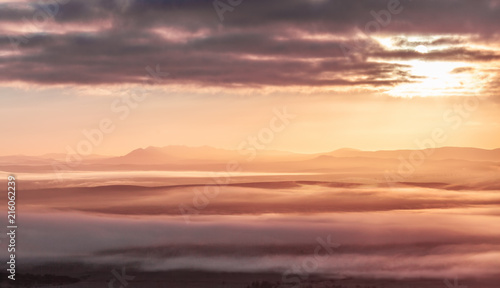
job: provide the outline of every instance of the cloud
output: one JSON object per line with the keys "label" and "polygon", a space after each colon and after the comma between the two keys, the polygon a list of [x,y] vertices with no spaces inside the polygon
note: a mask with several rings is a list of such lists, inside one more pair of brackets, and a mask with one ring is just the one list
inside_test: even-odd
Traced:
{"label": "cloud", "polygon": [[[224,22],[220,23],[211,1],[98,1],[72,0],[55,8],[31,2],[2,4],[0,26],[0,51],[12,51],[12,43],[18,43],[19,49],[12,55],[0,57],[0,67],[5,71],[0,78],[2,82],[20,81],[48,85],[66,83],[81,85],[93,84],[138,83],[144,79],[144,66],[159,64],[168,69],[173,83],[228,87],[293,86],[324,86],[389,87],[414,81],[417,77],[406,72],[403,66],[389,61],[396,59],[413,59],[463,61],[491,61],[500,59],[495,51],[464,47],[469,36],[493,39],[499,25],[497,20],[500,9],[487,1],[477,1],[472,5],[470,1],[401,1],[402,13],[391,16],[391,23],[383,28],[383,33],[397,37],[401,34],[450,34],[428,40],[411,40],[398,38],[394,45],[399,49],[387,49],[372,38],[376,34],[359,37],[367,23],[373,20],[373,13],[387,8],[387,1],[286,1],[247,1],[226,14]],[[444,45],[448,48],[423,55],[408,48],[423,45]],[[54,16],[39,23],[34,15],[50,8]],[[347,57],[341,47],[357,44],[355,52]]]}
{"label": "cloud", "polygon": [[[185,269],[232,272],[286,271],[292,263],[301,263],[313,255],[318,244],[317,237],[341,244],[318,268],[317,272],[358,276],[393,277],[427,277],[434,278],[453,277],[458,270],[462,276],[488,276],[497,271],[492,269],[498,265],[498,230],[493,229],[498,216],[485,216],[477,211],[468,211],[463,214],[444,211],[424,214],[400,211],[388,213],[358,213],[290,216],[270,215],[263,217],[202,217],[187,226],[181,219],[173,217],[150,217],[116,218],[68,213],[24,213],[24,228],[18,232],[20,239],[24,239],[19,254],[28,263],[76,261],[87,263],[138,266],[145,271],[163,271]],[[460,229],[464,224],[469,229]]]}

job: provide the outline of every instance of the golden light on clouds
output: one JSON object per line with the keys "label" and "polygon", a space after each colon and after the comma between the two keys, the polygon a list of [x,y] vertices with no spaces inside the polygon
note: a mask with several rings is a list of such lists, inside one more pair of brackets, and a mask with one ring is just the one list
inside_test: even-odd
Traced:
{"label": "golden light on clouds", "polygon": [[[392,36],[378,36],[372,37],[384,52],[380,52],[377,57],[370,59],[379,63],[387,63],[404,67],[397,75],[408,75],[407,81],[397,83],[387,90],[387,94],[394,97],[435,97],[458,96],[470,96],[479,95],[495,78],[489,71],[492,62],[483,62],[487,58],[495,59],[494,47],[477,43],[475,37],[459,35],[418,35],[414,36],[394,35]],[[386,59],[385,55],[392,55],[392,59]],[[467,46],[475,50],[467,51]]]}
{"label": "golden light on clouds", "polygon": [[[364,149],[411,148],[413,139],[425,133],[453,102],[479,95],[488,101],[475,115],[476,126],[464,126],[461,136],[446,145],[498,148],[498,141],[489,135],[497,135],[499,93],[500,42],[494,24],[482,20],[498,18],[471,12],[472,8],[461,2],[445,11],[449,17],[431,17],[425,2],[401,3],[402,11],[388,16],[386,1],[355,2],[345,1],[302,1],[260,6],[259,1],[249,2],[226,14],[223,26],[210,5],[177,3],[175,9],[161,4],[134,6],[135,1],[127,0],[114,7],[104,6],[82,11],[71,5],[61,5],[54,16],[33,27],[33,16],[42,8],[27,1],[8,1],[15,4],[3,5],[6,15],[19,15],[0,19],[0,28],[8,37],[0,47],[1,66],[6,73],[2,74],[0,92],[6,95],[6,102],[0,109],[5,117],[20,119],[11,125],[20,143],[8,142],[1,144],[6,154],[38,154],[62,151],[80,138],[84,129],[90,129],[103,118],[112,118],[118,127],[94,153],[120,155],[139,147],[173,145],[207,145],[231,149],[249,134],[259,130],[262,122],[275,107],[287,107],[301,118],[267,148],[313,152],[345,147]],[[164,81],[148,87],[145,100],[136,103],[130,99],[157,66],[169,75]],[[476,4],[482,12],[499,8],[481,3]],[[277,12],[290,15],[280,20],[274,18]],[[255,11],[273,10],[270,14],[264,13],[256,18]],[[379,27],[376,32],[366,30],[367,25]],[[303,22],[296,22],[293,17],[303,14]],[[81,18],[68,17],[82,13]]]}
{"label": "golden light on clouds", "polygon": [[401,84],[396,86],[388,92],[390,96],[401,97],[411,97],[420,96],[418,97],[443,96],[473,95],[482,89],[482,83],[480,75],[475,74],[474,68],[469,63],[461,62],[433,61],[416,60],[400,61],[395,63],[407,65],[411,68],[408,69],[411,74],[416,76],[415,82]]}
{"label": "golden light on clouds", "polygon": [[427,47],[423,45],[420,45],[416,47],[415,50],[420,53],[424,54],[429,52],[429,51]]}
{"label": "golden light on clouds", "polygon": [[[289,0],[144,1],[140,0],[0,0],[0,97],[0,125],[4,141],[0,141],[0,172],[11,222],[19,211],[23,221],[18,239],[28,239],[9,259],[9,278],[19,277],[23,286],[99,287],[169,285],[188,287],[411,287],[428,288],[445,287],[498,288],[500,260],[500,32],[500,0]],[[22,201],[15,201],[16,182],[21,188]],[[18,273],[13,265],[16,259],[23,259]]]}

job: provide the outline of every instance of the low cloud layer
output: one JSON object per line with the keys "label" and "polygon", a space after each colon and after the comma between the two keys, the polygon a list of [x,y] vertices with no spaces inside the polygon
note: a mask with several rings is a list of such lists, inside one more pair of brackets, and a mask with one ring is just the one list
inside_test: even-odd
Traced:
{"label": "low cloud layer", "polygon": [[482,277],[494,275],[498,266],[499,245],[498,241],[497,216],[483,216],[480,211],[467,211],[451,210],[437,213],[404,212],[331,214],[303,216],[223,217],[202,217],[188,225],[178,218],[166,217],[111,218],[69,213],[24,214],[24,229],[20,231],[19,255],[29,263],[79,261],[90,264],[139,265],[140,269],[148,271],[163,271],[185,269],[231,272],[283,272],[293,264],[299,265],[314,255],[320,237],[334,252],[324,258],[315,272],[336,275],[383,277],[423,277],[436,278],[455,277],[457,273],[463,277]]}

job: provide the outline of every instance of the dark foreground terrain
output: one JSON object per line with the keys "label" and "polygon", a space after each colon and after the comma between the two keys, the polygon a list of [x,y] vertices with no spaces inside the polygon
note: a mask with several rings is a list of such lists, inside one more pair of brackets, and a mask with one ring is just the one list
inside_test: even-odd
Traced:
{"label": "dark foreground terrain", "polygon": [[[38,267],[30,267],[29,272],[16,275],[16,281],[7,280],[7,274],[1,273],[1,287],[58,287],[63,288],[70,287],[74,288],[81,287],[113,287],[146,288],[164,287],[175,288],[272,288],[284,287],[325,288],[497,288],[500,281],[500,277],[487,279],[370,279],[341,276],[326,277],[319,275],[312,275],[299,283],[292,281],[284,284],[282,274],[272,273],[224,273],[186,270],[159,272],[145,272],[130,268],[125,270],[124,278],[119,279],[113,275],[113,270],[123,276],[121,268],[103,267],[98,268],[75,264],[62,266],[54,265],[45,265]],[[289,279],[298,279],[293,277]]]}

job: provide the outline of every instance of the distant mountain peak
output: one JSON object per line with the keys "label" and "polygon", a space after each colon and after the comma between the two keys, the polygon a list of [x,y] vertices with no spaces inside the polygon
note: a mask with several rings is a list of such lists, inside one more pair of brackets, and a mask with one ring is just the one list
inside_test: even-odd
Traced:
{"label": "distant mountain peak", "polygon": [[345,148],[341,148],[333,151],[334,152],[357,152],[362,151],[362,150],[351,148],[343,147]]}

